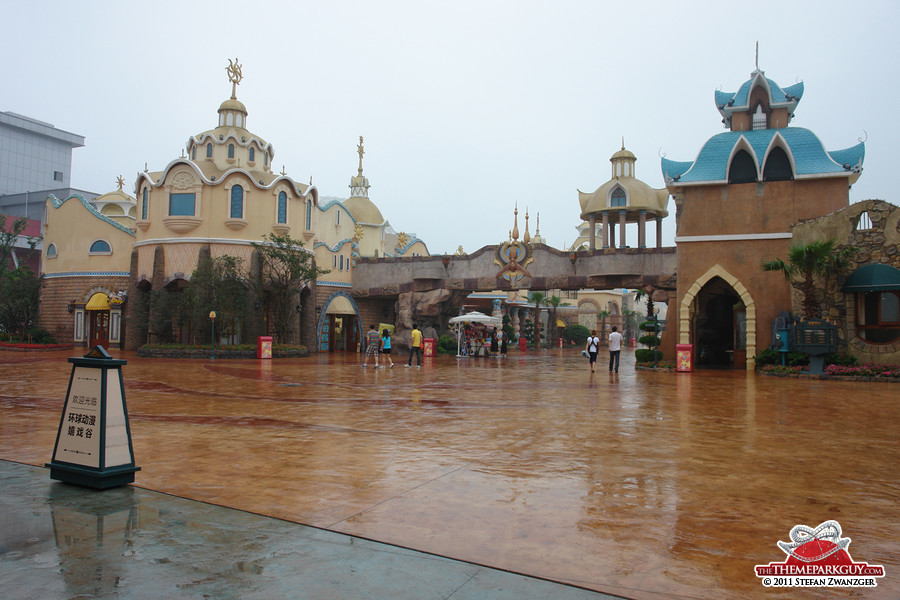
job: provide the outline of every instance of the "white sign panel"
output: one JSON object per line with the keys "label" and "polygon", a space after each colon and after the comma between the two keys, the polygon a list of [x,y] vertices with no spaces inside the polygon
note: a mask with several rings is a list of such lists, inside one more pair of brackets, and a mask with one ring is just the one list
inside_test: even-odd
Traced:
{"label": "white sign panel", "polygon": [[53,460],[96,468],[100,468],[100,428],[101,380],[102,370],[94,368],[74,367],[71,384],[64,409],[62,423],[56,450]]}

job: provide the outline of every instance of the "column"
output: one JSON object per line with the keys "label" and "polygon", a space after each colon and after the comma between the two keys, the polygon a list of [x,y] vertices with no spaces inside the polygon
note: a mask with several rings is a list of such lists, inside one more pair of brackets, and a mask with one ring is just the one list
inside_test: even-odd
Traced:
{"label": "column", "polygon": [[620,210],[619,213],[620,242],[619,248],[626,248],[626,210]]}
{"label": "column", "polygon": [[589,235],[589,247],[592,251],[596,249],[596,236],[595,232],[596,218],[596,214],[590,214],[589,217],[590,234]]}
{"label": "column", "polygon": [[645,233],[646,223],[646,210],[643,209],[639,211],[638,234],[638,248],[646,248],[646,237]]}
{"label": "column", "polygon": [[656,247],[661,249],[662,245],[662,217],[656,216]]}
{"label": "column", "polygon": [[609,226],[608,213],[603,211],[602,216],[602,247],[605,249],[610,246],[609,241]]}

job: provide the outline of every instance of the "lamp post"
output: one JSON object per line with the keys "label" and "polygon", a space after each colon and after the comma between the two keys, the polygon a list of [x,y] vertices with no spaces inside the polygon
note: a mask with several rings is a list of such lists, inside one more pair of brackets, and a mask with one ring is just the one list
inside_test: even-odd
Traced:
{"label": "lamp post", "polygon": [[215,327],[216,311],[210,311],[209,316],[211,323],[212,327],[211,352],[211,360],[214,360],[215,332]]}

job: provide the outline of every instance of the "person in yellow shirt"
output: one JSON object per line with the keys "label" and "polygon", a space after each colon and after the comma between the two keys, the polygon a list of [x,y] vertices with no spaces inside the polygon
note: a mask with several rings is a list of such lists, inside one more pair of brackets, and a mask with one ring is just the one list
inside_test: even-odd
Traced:
{"label": "person in yellow shirt", "polygon": [[414,353],[417,360],[417,368],[421,367],[421,355],[420,355],[422,339],[422,333],[418,328],[416,323],[413,323],[413,328],[411,334],[411,340],[409,358],[407,367],[411,367]]}

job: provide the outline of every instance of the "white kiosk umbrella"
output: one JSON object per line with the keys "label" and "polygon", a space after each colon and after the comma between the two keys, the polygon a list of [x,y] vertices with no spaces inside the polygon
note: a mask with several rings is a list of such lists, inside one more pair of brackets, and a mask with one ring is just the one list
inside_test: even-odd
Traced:
{"label": "white kiosk umbrella", "polygon": [[461,357],[460,351],[462,326],[466,323],[476,323],[498,328],[502,327],[502,318],[490,316],[476,311],[474,311],[449,319],[448,323],[456,326],[458,347],[457,358]]}

